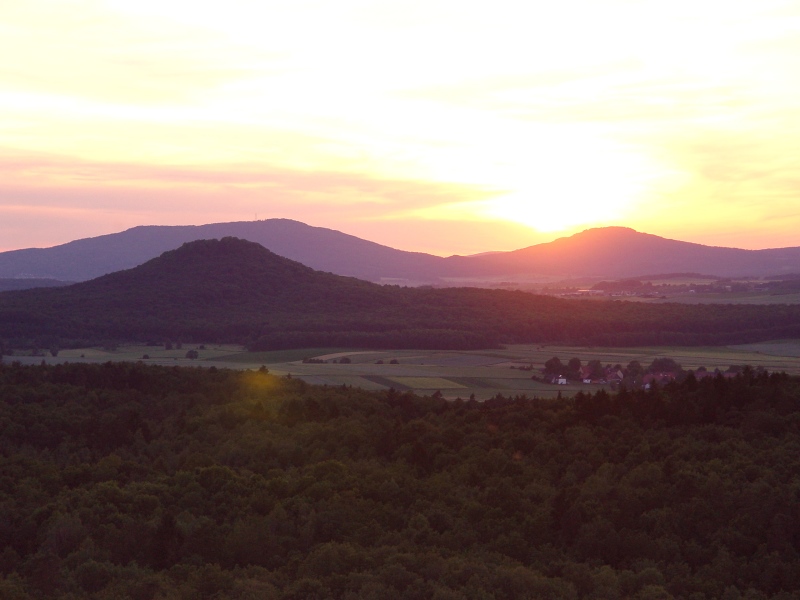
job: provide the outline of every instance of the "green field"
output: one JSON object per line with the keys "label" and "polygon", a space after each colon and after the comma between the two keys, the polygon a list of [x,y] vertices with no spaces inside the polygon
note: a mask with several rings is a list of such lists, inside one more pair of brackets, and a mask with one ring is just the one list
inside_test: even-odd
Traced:
{"label": "green field", "polygon": [[435,390],[458,389],[464,389],[468,386],[440,377],[393,377],[389,380],[400,384],[409,389],[431,389]]}
{"label": "green field", "polygon": [[[431,394],[439,390],[446,398],[467,398],[473,395],[478,399],[487,399],[498,394],[546,397],[569,396],[581,390],[594,392],[600,385],[555,385],[533,380],[531,376],[541,376],[544,362],[556,355],[564,362],[575,356],[584,363],[598,359],[604,364],[624,366],[635,359],[646,366],[659,357],[672,358],[688,370],[703,366],[710,370],[743,364],[800,375],[800,340],[776,340],[770,342],[728,347],[660,347],[614,348],[546,345],[515,345],[493,350],[473,351],[390,350],[386,351],[334,348],[317,348],[251,353],[239,346],[208,344],[203,350],[196,344],[184,344],[181,349],[166,350],[162,347],[146,346],[126,346],[113,350],[94,348],[61,351],[57,357],[3,357],[7,361],[16,360],[31,363],[131,361],[138,360],[151,364],[201,366],[215,366],[220,368],[255,369],[265,366],[273,373],[301,378],[311,384],[361,387],[367,389],[386,389],[409,390],[422,394]],[[192,349],[198,350],[199,358],[195,360],[185,358],[186,352]],[[325,363],[303,363],[305,358],[317,358]],[[338,363],[346,356],[350,363]]]}
{"label": "green field", "polygon": [[685,293],[671,295],[669,292],[658,291],[659,294],[663,293],[666,297],[662,298],[625,297],[626,301],[644,302],[661,304],[668,303],[691,304],[752,304],[765,305],[800,304],[800,293],[775,294],[767,292],[736,292],[714,293],[697,293],[693,294]]}
{"label": "green field", "polygon": [[[236,345],[221,345],[209,344],[202,348],[202,344],[183,344],[181,348],[174,348],[168,351],[162,346],[134,345],[130,346],[121,346],[115,349],[106,349],[97,347],[80,349],[66,349],[59,352],[57,357],[72,361],[78,359],[83,359],[107,361],[140,360],[147,362],[178,360],[185,360],[186,353],[190,350],[196,350],[202,358],[211,359],[218,359],[241,351],[243,347]],[[150,359],[143,359],[146,355]]]}
{"label": "green field", "polygon": [[307,349],[296,349],[258,352],[247,352],[243,350],[222,356],[218,360],[237,363],[252,363],[267,364],[297,361],[301,361],[305,358],[311,358],[326,354],[340,352],[345,349],[327,348],[311,348]]}

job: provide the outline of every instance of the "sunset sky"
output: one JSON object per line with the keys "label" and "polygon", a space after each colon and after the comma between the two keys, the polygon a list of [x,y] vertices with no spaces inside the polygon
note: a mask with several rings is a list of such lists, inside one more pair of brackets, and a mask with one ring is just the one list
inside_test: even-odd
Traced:
{"label": "sunset sky", "polygon": [[444,255],[519,248],[597,226],[622,225],[671,238],[708,244],[752,248],[800,246],[800,2],[761,0],[592,0],[459,2],[447,0],[310,1],[230,0],[223,2],[156,0],[0,0],[0,250],[52,245],[144,224],[191,224],[284,217],[339,230],[395,247]]}

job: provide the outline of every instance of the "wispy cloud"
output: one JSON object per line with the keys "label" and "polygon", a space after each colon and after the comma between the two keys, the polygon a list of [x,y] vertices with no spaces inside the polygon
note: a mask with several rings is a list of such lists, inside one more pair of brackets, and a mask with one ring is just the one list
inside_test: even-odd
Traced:
{"label": "wispy cloud", "polygon": [[[274,217],[293,218],[320,225],[336,222],[344,231],[356,227],[366,238],[375,239],[369,232],[370,223],[385,221],[387,213],[398,217],[416,209],[486,198],[492,192],[464,185],[425,181],[383,179],[362,173],[308,171],[250,164],[217,165],[214,169],[204,165],[150,165],[96,162],[52,155],[20,154],[0,151],[0,225],[0,237],[8,249],[16,246],[45,246],[68,241],[74,237],[96,235],[139,224],[198,224],[212,220],[224,221]],[[69,223],[69,227],[42,226],[47,221]],[[399,246],[408,247],[402,240],[405,235],[398,231],[395,240]]]}

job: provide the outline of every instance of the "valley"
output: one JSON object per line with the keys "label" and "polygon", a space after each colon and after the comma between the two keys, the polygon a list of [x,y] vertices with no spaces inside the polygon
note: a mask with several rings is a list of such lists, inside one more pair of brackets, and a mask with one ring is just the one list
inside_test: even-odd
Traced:
{"label": "valley", "polygon": [[[541,378],[545,362],[557,355],[564,363],[575,356],[585,364],[595,359],[604,364],[627,364],[634,360],[646,366],[657,358],[670,358],[687,370],[702,367],[724,371],[732,365],[745,365],[800,376],[800,340],[779,340],[745,345],[710,347],[651,346],[626,348],[523,344],[492,350],[454,351],[403,349],[375,350],[336,348],[314,348],[259,352],[249,352],[239,345],[187,344],[167,350],[162,346],[131,345],[110,349],[97,347],[63,350],[56,356],[13,355],[2,358],[6,363],[18,361],[24,364],[79,362],[95,363],[128,361],[167,366],[190,366],[256,370],[264,366],[273,374],[301,379],[310,384],[333,386],[350,386],[368,390],[387,390],[410,391],[419,395],[441,394],[445,399],[468,398],[473,395],[478,400],[486,400],[498,395],[549,398],[572,396],[578,392],[594,392],[610,385],[573,383],[562,385],[533,380],[532,375]],[[198,358],[192,359],[185,357],[190,350],[197,350]]]}

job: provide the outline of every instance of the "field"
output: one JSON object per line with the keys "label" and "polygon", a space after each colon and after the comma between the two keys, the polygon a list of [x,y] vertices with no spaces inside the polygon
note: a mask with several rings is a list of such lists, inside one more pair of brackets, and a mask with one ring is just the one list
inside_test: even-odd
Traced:
{"label": "field", "polygon": [[[127,346],[116,349],[87,348],[78,350],[63,350],[56,356],[24,356],[4,357],[5,361],[17,360],[28,363],[49,362],[95,362],[139,360],[149,364],[197,366],[243,369],[256,369],[264,366],[277,375],[297,377],[314,384],[336,386],[352,386],[376,390],[393,388],[400,391],[410,390],[422,394],[440,393],[447,398],[475,398],[482,400],[499,394],[549,397],[574,395],[578,390],[593,391],[603,386],[595,385],[555,385],[533,380],[531,376],[539,376],[545,361],[557,355],[564,363],[575,356],[585,363],[595,359],[607,364],[624,366],[634,359],[646,366],[659,357],[672,358],[688,370],[703,366],[710,370],[744,364],[800,375],[800,340],[777,340],[769,342],[729,347],[663,347],[611,348],[544,345],[516,345],[497,350],[459,352],[451,351],[418,351],[412,350],[382,351],[336,348],[318,348],[251,353],[238,346],[184,344],[181,349],[166,350],[162,347],[146,346]],[[188,350],[197,350],[199,357],[195,360],[185,358]],[[312,358],[325,362],[306,363],[302,360]],[[351,362],[338,362],[345,357]]]}
{"label": "field", "polygon": [[757,304],[762,305],[795,304],[800,303],[800,293],[772,294],[774,293],[753,291],[749,292],[701,293],[692,294],[684,293],[672,295],[665,291],[666,298],[625,297],[626,300],[661,304],[666,303],[697,304]]}

